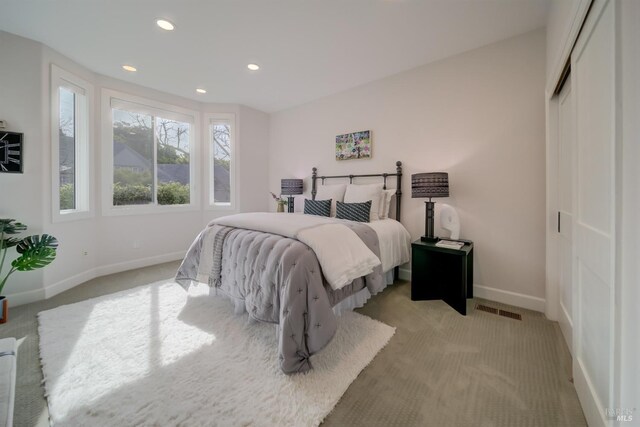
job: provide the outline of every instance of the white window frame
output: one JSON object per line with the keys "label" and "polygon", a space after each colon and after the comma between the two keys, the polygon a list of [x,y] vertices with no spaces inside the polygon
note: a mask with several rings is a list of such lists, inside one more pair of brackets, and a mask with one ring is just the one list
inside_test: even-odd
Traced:
{"label": "white window frame", "polygon": [[[237,210],[238,190],[237,174],[236,173],[238,166],[237,146],[236,117],[236,113],[208,113],[205,118],[206,128],[206,164],[207,170],[206,197],[208,201],[207,208],[209,210],[225,212]],[[220,122],[229,123],[230,127],[230,149],[231,153],[230,170],[230,203],[218,203],[214,202],[214,153],[212,136],[211,131],[211,125],[215,124]]]}
{"label": "white window frame", "polygon": [[[200,117],[199,112],[153,100],[109,89],[102,89],[101,95],[102,149],[102,213],[106,216],[131,215],[193,211],[200,209],[199,143]],[[141,112],[155,116],[160,115],[168,119],[179,117],[179,121],[188,118],[191,125],[189,134],[190,158],[190,203],[181,205],[160,205],[156,204],[116,206],[113,205],[113,175],[114,171],[113,162],[113,127],[112,100],[117,103],[134,105],[133,112]]]}
{"label": "white window frame", "polygon": [[[90,83],[79,77],[62,69],[54,64],[51,64],[51,140],[52,216],[52,223],[77,220],[89,218],[94,216],[94,199],[91,192],[93,180],[90,172],[94,169],[92,150],[94,92],[94,86]],[[75,209],[60,210],[60,177],[59,152],[60,148],[59,127],[60,120],[59,91],[61,87],[83,96],[75,98],[75,169]]]}

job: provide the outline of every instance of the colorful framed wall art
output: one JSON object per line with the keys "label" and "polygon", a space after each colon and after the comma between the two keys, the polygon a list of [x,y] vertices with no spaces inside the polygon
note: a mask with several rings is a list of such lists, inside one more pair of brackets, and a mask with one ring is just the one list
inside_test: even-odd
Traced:
{"label": "colorful framed wall art", "polygon": [[371,158],[372,154],[371,130],[365,130],[336,136],[336,160],[363,159]]}

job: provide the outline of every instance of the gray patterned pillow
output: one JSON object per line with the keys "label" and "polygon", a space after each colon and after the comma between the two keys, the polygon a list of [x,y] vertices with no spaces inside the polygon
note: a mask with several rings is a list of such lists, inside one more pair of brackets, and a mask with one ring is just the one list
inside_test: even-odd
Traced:
{"label": "gray patterned pillow", "polygon": [[370,217],[370,213],[372,201],[370,200],[366,202],[356,203],[345,203],[338,201],[336,209],[336,218],[341,219],[345,219],[353,221],[362,222],[369,222]]}
{"label": "gray patterned pillow", "polygon": [[324,200],[315,200],[305,199],[304,208],[304,214],[323,216],[330,217],[331,205],[332,199]]}

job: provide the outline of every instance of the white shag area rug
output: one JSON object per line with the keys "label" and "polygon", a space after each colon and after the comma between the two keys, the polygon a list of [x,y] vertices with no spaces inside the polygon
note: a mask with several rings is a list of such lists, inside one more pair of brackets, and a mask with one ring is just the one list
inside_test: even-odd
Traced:
{"label": "white shag area rug", "polygon": [[249,321],[248,315],[233,315],[233,303],[225,299],[209,297],[205,286],[196,287],[188,294],[177,284],[165,281],[57,308],[39,313],[40,354],[51,421],[54,426],[111,426],[115,425],[182,426],[316,426],[329,414],[349,385],[393,336],[395,328],[353,312],[344,313],[339,319],[337,335],[322,352],[311,357],[314,368],[310,373],[287,376],[281,372],[277,363],[277,337],[274,325]]}

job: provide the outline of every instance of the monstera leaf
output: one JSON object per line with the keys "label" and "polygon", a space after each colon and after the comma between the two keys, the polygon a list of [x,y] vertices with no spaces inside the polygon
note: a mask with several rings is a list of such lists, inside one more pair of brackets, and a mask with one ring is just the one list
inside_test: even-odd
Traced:
{"label": "monstera leaf", "polygon": [[58,246],[58,242],[56,238],[52,236],[47,234],[41,235],[33,235],[22,239],[18,244],[16,249],[18,253],[23,254],[31,250],[42,248],[50,248],[55,250]]}
{"label": "monstera leaf", "polygon": [[[56,238],[48,234],[27,236],[23,238],[7,237],[5,236],[17,234],[27,229],[27,226],[12,219],[0,219],[0,294],[11,275],[16,271],[30,271],[44,267],[52,263],[56,256],[56,250],[58,246],[58,242]],[[9,248],[16,246],[17,253],[21,255],[12,261],[10,270],[6,273],[3,271],[4,263]]]}
{"label": "monstera leaf", "polygon": [[0,249],[4,249],[9,248],[15,246],[23,240],[19,238],[4,238],[6,239],[0,241]]}
{"label": "monstera leaf", "polygon": [[36,247],[25,250],[20,257],[14,260],[11,264],[14,269],[18,271],[30,271],[44,267],[50,264],[56,258],[56,250],[48,247]]}
{"label": "monstera leaf", "polygon": [[0,219],[0,250],[12,247],[17,245],[22,239],[21,238],[7,237],[5,236],[9,235],[17,234],[27,229],[27,226],[21,223],[17,222],[13,219]]}
{"label": "monstera leaf", "polygon": [[17,234],[27,229],[26,225],[15,221],[15,219],[0,219],[0,234],[8,235],[9,234]]}
{"label": "monstera leaf", "polygon": [[22,255],[11,263],[12,267],[19,271],[29,271],[45,267],[51,263],[56,258],[56,249],[58,245],[57,239],[50,235],[44,234],[40,236],[38,235],[29,236],[25,238],[17,244],[16,251]]}

